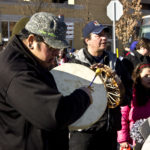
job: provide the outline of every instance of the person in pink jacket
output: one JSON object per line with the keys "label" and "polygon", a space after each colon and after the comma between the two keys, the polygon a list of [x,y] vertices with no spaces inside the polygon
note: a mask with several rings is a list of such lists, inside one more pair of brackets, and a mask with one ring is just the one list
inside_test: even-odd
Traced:
{"label": "person in pink jacket", "polygon": [[126,106],[121,107],[122,118],[121,122],[122,126],[122,128],[119,132],[118,130],[118,143],[120,143],[120,149],[128,149],[129,145],[130,144],[134,146],[135,145],[135,141],[132,140],[130,136],[130,130],[135,122],[140,119],[145,119],[149,117],[150,115],[150,64],[144,63],[140,63],[134,70],[132,75],[133,83],[134,81],[133,88],[133,92],[132,96],[131,104]]}

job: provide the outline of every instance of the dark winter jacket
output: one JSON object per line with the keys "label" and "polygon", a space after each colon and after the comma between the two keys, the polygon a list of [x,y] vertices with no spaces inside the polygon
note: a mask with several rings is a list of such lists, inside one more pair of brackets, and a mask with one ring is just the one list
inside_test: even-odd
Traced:
{"label": "dark winter jacket", "polygon": [[76,90],[70,95],[65,97],[58,92],[55,82],[51,73],[40,66],[34,57],[22,42],[16,35],[10,42],[6,48],[0,55],[0,150],[57,150],[59,149],[64,150],[68,150],[68,130],[67,126],[77,120],[84,112],[90,104],[89,98],[85,92],[81,90]]}
{"label": "dark winter jacket", "polygon": [[[121,61],[118,59],[116,57],[113,53],[104,51],[102,56],[98,58],[94,57],[88,53],[87,49],[82,48],[84,49],[79,50],[79,51],[76,55],[70,62],[82,64],[89,67],[94,64],[97,63],[102,63],[110,67],[114,70],[115,70],[118,76],[120,77],[124,84],[127,90],[126,93],[126,100],[131,98],[131,91],[128,91],[128,78],[127,73],[125,69],[122,65]],[[120,108],[118,107],[114,109],[112,109],[106,110],[104,114],[101,118],[99,122],[96,123],[90,128],[86,131],[84,132],[94,132],[99,130],[103,130],[104,128],[102,127],[108,127],[107,125],[109,125],[109,130],[110,129],[116,130],[120,130],[121,128],[121,117]],[[109,116],[109,120],[108,118]]]}
{"label": "dark winter jacket", "polygon": [[124,65],[127,69],[130,75],[131,76],[134,69],[138,64],[143,62],[144,63],[150,63],[150,57],[148,56],[144,56],[137,52],[138,51],[132,51],[134,52],[130,52],[122,61]]}

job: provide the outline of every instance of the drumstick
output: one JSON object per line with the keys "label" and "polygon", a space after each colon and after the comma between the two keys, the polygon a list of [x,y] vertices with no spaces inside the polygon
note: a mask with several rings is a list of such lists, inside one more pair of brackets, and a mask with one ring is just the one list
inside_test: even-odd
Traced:
{"label": "drumstick", "polygon": [[92,87],[91,86],[93,83],[97,75],[99,75],[101,72],[100,68],[97,68],[95,73],[96,73],[93,79],[88,87]]}

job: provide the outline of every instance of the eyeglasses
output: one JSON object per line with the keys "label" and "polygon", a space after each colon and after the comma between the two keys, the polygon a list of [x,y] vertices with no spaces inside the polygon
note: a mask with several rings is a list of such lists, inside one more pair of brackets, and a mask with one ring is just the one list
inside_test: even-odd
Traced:
{"label": "eyeglasses", "polygon": [[44,41],[42,42],[46,45],[49,50],[54,51],[59,51],[61,49],[54,48],[50,46],[45,42]]}

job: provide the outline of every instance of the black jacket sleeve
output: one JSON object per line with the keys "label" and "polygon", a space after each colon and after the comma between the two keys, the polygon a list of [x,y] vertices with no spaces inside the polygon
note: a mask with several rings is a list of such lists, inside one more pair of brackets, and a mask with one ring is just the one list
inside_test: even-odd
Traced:
{"label": "black jacket sleeve", "polygon": [[132,80],[130,75],[128,71],[122,62],[122,60],[121,62],[118,58],[116,62],[116,67],[115,69],[117,74],[120,78],[123,84],[125,89],[125,93],[124,97],[122,101],[122,104],[120,105],[126,105],[130,103],[132,96]]}
{"label": "black jacket sleeve", "polygon": [[134,67],[132,61],[132,56],[129,55],[125,57],[122,61],[123,64],[126,68],[130,76],[132,76],[132,71],[133,73]]}
{"label": "black jacket sleeve", "polygon": [[83,91],[79,89],[77,90],[75,90],[72,94],[68,96],[62,97],[59,103],[56,113],[56,118],[60,126],[61,125],[68,125],[74,122],[79,118],[81,117],[81,116],[85,111],[90,104],[90,100],[87,94]]}
{"label": "black jacket sleeve", "polygon": [[52,87],[48,84],[39,79],[38,75],[33,72],[25,71],[16,75],[12,80],[8,88],[7,93],[6,100],[8,104],[18,112],[27,120],[32,124],[38,128],[48,130],[53,130],[59,127],[60,128],[66,126],[75,121],[80,117],[89,105],[90,101],[87,94],[83,91],[82,90],[78,90],[74,92],[68,96],[63,97],[63,95],[58,92],[57,89],[51,88]]}

